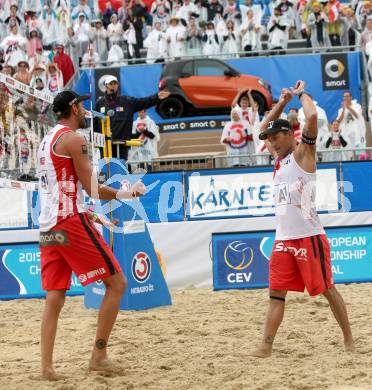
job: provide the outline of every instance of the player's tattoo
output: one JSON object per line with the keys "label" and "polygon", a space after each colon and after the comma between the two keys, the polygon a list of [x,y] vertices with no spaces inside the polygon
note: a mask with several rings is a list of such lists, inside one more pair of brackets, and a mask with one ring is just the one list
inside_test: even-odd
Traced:
{"label": "player's tattoo", "polygon": [[96,339],[95,345],[97,349],[104,349],[107,345],[107,344],[106,340],[102,339],[98,339],[97,341]]}
{"label": "player's tattoo", "polygon": [[81,148],[82,154],[88,154],[88,152],[87,145],[82,145]]}
{"label": "player's tattoo", "polygon": [[273,336],[267,336],[265,340],[265,343],[269,344],[273,344],[274,338]]}

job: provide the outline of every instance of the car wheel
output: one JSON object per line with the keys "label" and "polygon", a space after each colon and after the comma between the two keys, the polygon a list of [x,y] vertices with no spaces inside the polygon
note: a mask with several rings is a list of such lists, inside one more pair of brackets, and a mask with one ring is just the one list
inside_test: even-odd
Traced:
{"label": "car wheel", "polygon": [[169,119],[178,118],[182,116],[184,112],[184,104],[182,100],[176,97],[170,97],[160,101],[158,109],[160,116],[165,119]]}
{"label": "car wheel", "polygon": [[261,94],[256,92],[252,92],[252,98],[258,103],[259,107],[259,109],[258,110],[260,115],[264,115],[265,110],[266,112],[267,106],[265,99]]}

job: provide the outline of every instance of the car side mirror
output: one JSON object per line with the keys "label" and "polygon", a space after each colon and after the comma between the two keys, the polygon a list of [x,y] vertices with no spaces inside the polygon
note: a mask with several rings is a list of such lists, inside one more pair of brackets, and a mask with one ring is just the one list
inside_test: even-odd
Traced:
{"label": "car side mirror", "polygon": [[225,70],[224,73],[225,76],[230,77],[234,77],[235,75],[235,73],[230,70]]}

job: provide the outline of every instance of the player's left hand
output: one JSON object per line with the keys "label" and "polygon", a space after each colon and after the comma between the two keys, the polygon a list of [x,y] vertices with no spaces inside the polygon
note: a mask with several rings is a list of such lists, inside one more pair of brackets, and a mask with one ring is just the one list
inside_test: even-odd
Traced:
{"label": "player's left hand", "polygon": [[158,98],[161,99],[161,100],[166,98],[170,96],[171,93],[168,91],[163,90],[165,91],[160,91],[158,94]]}
{"label": "player's left hand", "polygon": [[305,82],[302,80],[298,80],[296,83],[295,87],[293,88],[292,89],[293,94],[298,95],[302,92],[304,91],[305,87]]}

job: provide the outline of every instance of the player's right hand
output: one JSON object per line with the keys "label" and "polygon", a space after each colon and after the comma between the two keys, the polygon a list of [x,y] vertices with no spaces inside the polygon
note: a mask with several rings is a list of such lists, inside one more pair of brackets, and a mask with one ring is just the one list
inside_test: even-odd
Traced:
{"label": "player's right hand", "polygon": [[283,88],[281,92],[281,96],[280,99],[284,100],[287,104],[291,99],[292,101],[293,96],[293,92],[288,88]]}
{"label": "player's right hand", "polygon": [[139,180],[131,187],[131,191],[134,197],[142,196],[146,191],[147,190],[145,185],[144,185],[142,181]]}

